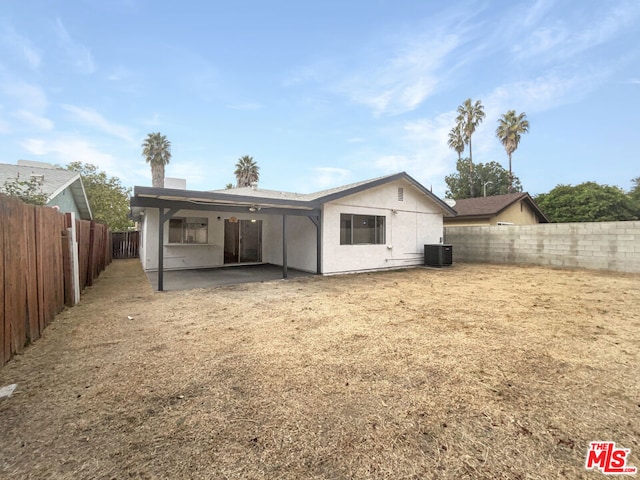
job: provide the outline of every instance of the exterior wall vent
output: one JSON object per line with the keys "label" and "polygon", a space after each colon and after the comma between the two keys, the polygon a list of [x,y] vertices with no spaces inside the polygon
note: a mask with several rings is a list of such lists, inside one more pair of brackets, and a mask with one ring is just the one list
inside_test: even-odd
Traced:
{"label": "exterior wall vent", "polygon": [[404,194],[404,190],[403,187],[399,187],[398,190],[398,201],[403,201]]}

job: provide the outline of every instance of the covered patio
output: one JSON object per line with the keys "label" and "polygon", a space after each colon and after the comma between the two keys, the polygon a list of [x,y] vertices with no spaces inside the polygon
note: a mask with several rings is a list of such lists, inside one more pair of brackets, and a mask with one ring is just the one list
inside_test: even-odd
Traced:
{"label": "covered patio", "polygon": [[[320,202],[302,199],[303,195],[269,191],[259,191],[249,188],[210,192],[136,186],[131,201],[133,219],[143,220],[142,236],[153,240],[144,243],[141,253],[143,265],[154,289],[158,291],[192,288],[277,279],[310,274],[292,267],[300,267],[300,257],[306,272],[321,273],[321,241]],[[170,220],[179,215],[185,222],[194,221],[202,222],[205,231],[202,242],[196,238],[172,240]],[[247,229],[234,232],[230,227],[239,225]],[[299,262],[289,267],[290,255]],[[240,252],[234,247],[241,241]],[[287,241],[292,237],[292,245]]]}
{"label": "covered patio", "polygon": [[[181,270],[164,270],[163,275],[163,290],[167,291],[178,290],[186,290],[198,288],[209,288],[221,286],[257,282],[263,282],[283,279],[283,267],[270,264],[260,264],[258,265],[249,265]],[[298,278],[314,275],[311,273],[289,268],[287,272],[287,278]],[[158,271],[148,271],[146,275],[153,289],[158,291]]]}

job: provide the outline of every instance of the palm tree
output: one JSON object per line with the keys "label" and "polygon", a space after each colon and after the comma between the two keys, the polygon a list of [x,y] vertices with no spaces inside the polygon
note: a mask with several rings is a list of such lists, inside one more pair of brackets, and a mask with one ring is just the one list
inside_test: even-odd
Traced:
{"label": "palm tree", "polygon": [[251,156],[245,155],[238,159],[238,161],[235,166],[236,168],[234,172],[237,182],[237,188],[246,187],[259,180],[259,168],[257,164]]}
{"label": "palm tree", "polygon": [[[471,140],[472,135],[477,127],[483,120],[485,116],[484,108],[480,100],[473,103],[470,98],[462,102],[464,103],[457,108],[458,116],[456,119],[458,127],[462,131],[464,143],[469,145],[470,173],[470,178],[474,177],[473,176],[472,141]],[[470,184],[470,189],[471,197],[474,197],[474,192],[473,181]]]}
{"label": "palm tree", "polygon": [[452,149],[456,151],[458,155],[458,160],[461,160],[465,147],[464,135],[461,128],[461,124],[457,123],[452,129],[449,133],[448,142],[448,146]]}
{"label": "palm tree", "polygon": [[509,159],[509,191],[512,190],[513,175],[512,174],[512,154],[518,148],[522,133],[528,133],[529,129],[529,123],[524,112],[517,115],[515,110],[509,110],[499,118],[496,131],[496,135],[504,146]]}
{"label": "palm tree", "polygon": [[165,165],[168,164],[171,158],[171,143],[166,137],[159,132],[154,133],[149,133],[142,144],[143,150],[142,154],[145,158],[146,162],[151,165],[152,177],[152,187],[164,188]]}

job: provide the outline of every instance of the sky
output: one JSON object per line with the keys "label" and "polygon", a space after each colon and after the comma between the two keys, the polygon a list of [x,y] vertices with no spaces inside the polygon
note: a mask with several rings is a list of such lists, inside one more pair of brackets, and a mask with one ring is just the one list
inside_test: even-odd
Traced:
{"label": "sky", "polygon": [[93,164],[127,185],[151,186],[150,169],[143,158],[141,145],[148,132],[162,132],[172,143],[172,158],[165,175],[187,179],[187,189],[216,190],[235,182],[233,167],[240,156],[251,155],[260,167],[260,188],[305,193],[404,171],[441,197],[446,193],[445,176],[454,172],[458,154],[447,147],[448,133],[454,125],[457,107],[467,98],[483,102],[486,116],[472,138],[474,163],[496,161],[508,168],[508,158],[495,133],[499,116],[509,110],[526,113],[530,127],[513,156],[513,170],[530,194],[546,193],[557,185],[592,181],[631,189],[631,179],[640,176],[640,2],[636,0],[509,1],[345,0],[302,1],[26,0],[0,0],[0,164],[26,159],[64,165],[75,160]]}

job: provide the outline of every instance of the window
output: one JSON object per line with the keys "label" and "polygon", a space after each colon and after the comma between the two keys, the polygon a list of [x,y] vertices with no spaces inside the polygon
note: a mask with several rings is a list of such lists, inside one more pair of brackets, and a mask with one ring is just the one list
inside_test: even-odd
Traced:
{"label": "window", "polygon": [[203,218],[192,217],[182,218],[171,218],[169,221],[169,243],[180,243],[203,244],[208,243],[208,219],[203,217]]}
{"label": "window", "polygon": [[385,217],[381,216],[341,214],[340,221],[340,245],[369,244],[385,244]]}

